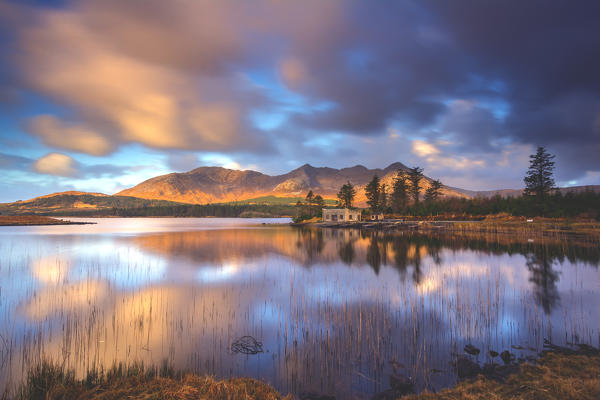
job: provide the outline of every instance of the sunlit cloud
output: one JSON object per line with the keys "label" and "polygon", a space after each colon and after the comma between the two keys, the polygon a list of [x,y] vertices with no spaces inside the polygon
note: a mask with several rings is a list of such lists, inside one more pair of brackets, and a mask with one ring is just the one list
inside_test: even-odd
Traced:
{"label": "sunlit cloud", "polygon": [[279,70],[280,74],[284,81],[290,88],[294,89],[298,87],[308,79],[308,72],[305,65],[299,59],[293,58],[287,58],[281,62],[279,66]]}
{"label": "sunlit cloud", "polygon": [[34,164],[34,169],[39,173],[62,176],[69,177],[73,177],[77,175],[76,163],[70,156],[58,153],[50,153],[37,160]]}
{"label": "sunlit cloud", "polygon": [[30,122],[30,128],[31,132],[40,137],[44,143],[54,147],[86,153],[98,156],[107,154],[115,148],[105,137],[82,126],[72,125],[68,125],[55,117],[50,115],[41,115],[33,118]]}
{"label": "sunlit cloud", "polygon": [[420,157],[428,157],[436,155],[440,153],[439,149],[432,144],[426,142],[421,140],[414,140],[412,143],[412,149],[413,153]]}
{"label": "sunlit cloud", "polygon": [[[134,142],[155,148],[216,150],[250,148],[257,150],[268,147],[268,143],[257,133],[242,127],[243,115],[250,106],[250,99],[258,100],[235,74],[228,77],[185,74],[161,64],[163,60],[148,60],[119,47],[109,35],[99,35],[96,30],[107,10],[96,4],[92,7],[82,7],[74,11],[47,11],[38,15],[38,24],[25,27],[21,33],[24,51],[21,55],[23,70],[30,85],[37,90],[76,110],[74,122],[65,122],[57,115],[39,115],[30,121],[30,132],[38,136],[48,145],[95,155],[107,154],[121,144]],[[160,41],[160,30],[154,33],[150,28],[148,42]],[[121,29],[133,28],[139,22],[122,20]]]}

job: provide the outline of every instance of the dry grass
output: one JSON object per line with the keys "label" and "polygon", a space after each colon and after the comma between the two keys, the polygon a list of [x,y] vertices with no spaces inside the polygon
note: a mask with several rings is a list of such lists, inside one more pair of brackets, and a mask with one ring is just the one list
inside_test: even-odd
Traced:
{"label": "dry grass", "polygon": [[8,226],[31,225],[60,225],[69,224],[69,221],[66,221],[54,218],[42,216],[28,215],[21,215],[17,216],[0,216],[0,226]]}
{"label": "dry grass", "polygon": [[[50,400],[76,399],[85,400],[91,399],[106,400],[127,399],[151,400],[155,399],[178,400],[206,399],[217,400],[293,400],[293,395],[283,396],[266,383],[251,378],[237,378],[218,381],[211,377],[202,377],[190,374],[177,377],[171,370],[163,368],[160,372],[155,369],[146,370],[142,367],[136,366],[127,369],[115,368],[104,374],[90,374],[85,380],[77,381],[72,374],[50,364],[43,364],[30,372],[26,383],[15,398],[21,400],[45,399]],[[462,382],[452,388],[436,393],[427,392],[417,395],[403,396],[402,400],[446,400],[505,399],[536,400],[540,399],[557,400],[600,400],[600,353],[596,352],[590,355],[568,354],[549,352],[542,356],[535,365],[525,363],[520,366],[519,372],[511,376],[503,383],[480,376],[474,380]]]}
{"label": "dry grass", "polygon": [[76,380],[71,372],[66,372],[59,367],[50,364],[44,363],[29,373],[27,380],[14,399],[25,400],[43,399],[50,400],[64,400],[71,399],[86,400],[90,399],[105,400],[121,399],[140,400],[190,400],[194,399],[229,400],[266,400],[293,399],[289,395],[285,397],[280,394],[271,386],[258,380],[247,378],[240,378],[221,380],[189,374],[178,377],[169,370],[165,377],[164,369],[159,373],[154,369],[146,370],[142,367],[136,366],[125,369],[121,368],[114,368],[105,374],[92,373],[84,380]]}
{"label": "dry grass", "polygon": [[403,400],[446,400],[463,399],[467,400],[482,399],[512,399],[535,400],[542,399],[555,400],[595,400],[600,399],[600,355],[568,355],[552,353],[547,353],[538,361],[537,365],[526,364],[520,365],[520,372],[509,377],[505,385],[481,376],[472,381],[459,383],[456,387],[444,390],[436,394],[430,393],[425,393],[403,397]]}

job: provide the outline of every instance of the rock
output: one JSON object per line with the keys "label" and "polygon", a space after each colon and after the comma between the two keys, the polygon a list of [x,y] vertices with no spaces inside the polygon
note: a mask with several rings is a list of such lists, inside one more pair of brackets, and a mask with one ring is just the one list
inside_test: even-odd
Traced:
{"label": "rock", "polygon": [[468,345],[465,345],[464,350],[468,354],[477,356],[480,352],[480,349],[479,349],[474,346],[470,344],[466,344]]}
{"label": "rock", "polygon": [[489,350],[489,355],[493,358],[497,357],[499,354],[499,353],[493,350]]}
{"label": "rock", "polygon": [[408,394],[415,393],[414,384],[410,378],[403,375],[397,374],[390,374],[390,387],[394,390],[404,395]]}
{"label": "rock", "polygon": [[456,367],[458,376],[460,380],[474,377],[481,373],[482,371],[480,366],[469,358],[463,356],[458,358],[455,365]]}
{"label": "rock", "polygon": [[500,356],[506,366],[507,365],[511,363],[511,362],[515,360],[515,356],[507,350],[504,350],[500,355]]}

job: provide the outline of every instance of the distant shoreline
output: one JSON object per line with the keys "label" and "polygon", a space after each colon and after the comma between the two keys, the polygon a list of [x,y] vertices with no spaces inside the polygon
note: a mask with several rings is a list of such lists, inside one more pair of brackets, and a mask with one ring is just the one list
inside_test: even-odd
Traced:
{"label": "distant shoreline", "polygon": [[513,235],[517,234],[539,238],[543,237],[564,238],[585,238],[600,239],[600,222],[577,222],[549,219],[535,219],[529,222],[525,221],[509,221],[493,220],[459,221],[436,221],[420,220],[410,221],[398,220],[366,221],[347,223],[318,222],[296,223],[290,225],[295,226],[300,226],[337,229],[358,229],[370,231],[393,232],[445,233],[450,234],[476,234]]}
{"label": "distant shoreline", "polygon": [[0,215],[0,226],[36,226],[59,225],[81,225],[96,224],[95,222],[73,221],[65,220],[51,217],[31,215],[15,216],[4,216]]}

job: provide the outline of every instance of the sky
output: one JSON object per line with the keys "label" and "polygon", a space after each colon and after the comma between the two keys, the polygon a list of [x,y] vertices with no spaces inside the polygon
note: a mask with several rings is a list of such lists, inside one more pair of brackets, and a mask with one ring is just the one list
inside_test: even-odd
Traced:
{"label": "sky", "polygon": [[257,170],[269,174],[283,174],[308,162],[314,166],[383,168],[394,162],[423,167],[426,174],[448,185],[474,190],[521,188],[531,153],[540,145],[556,156],[555,178],[560,186],[600,184],[600,1],[455,1],[219,0],[90,0],[68,1],[0,0],[0,203],[61,191],[72,190],[114,193],[157,175],[207,166]]}

